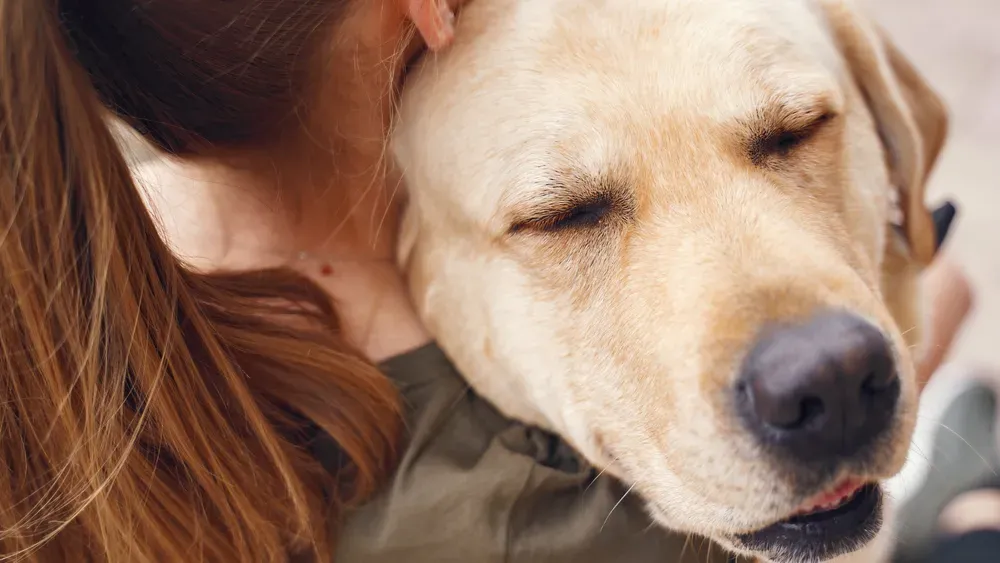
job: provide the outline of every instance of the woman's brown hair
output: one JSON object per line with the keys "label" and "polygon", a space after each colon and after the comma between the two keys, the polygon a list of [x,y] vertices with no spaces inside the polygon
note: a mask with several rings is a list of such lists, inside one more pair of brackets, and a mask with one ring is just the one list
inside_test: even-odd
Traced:
{"label": "woman's brown hair", "polygon": [[[161,239],[104,117],[110,107],[157,145],[173,153],[195,153],[214,145],[250,144],[278,129],[296,97],[300,59],[319,29],[337,15],[339,1],[219,0],[0,0],[0,351],[0,505],[0,559],[34,561],[276,561],[299,552],[328,560],[334,543],[331,527],[346,506],[369,495],[390,470],[398,426],[396,395],[390,383],[341,339],[334,309],[322,291],[299,276],[283,271],[206,275],[185,270]],[[310,453],[315,441],[328,438],[336,444],[340,463],[324,469]]]}

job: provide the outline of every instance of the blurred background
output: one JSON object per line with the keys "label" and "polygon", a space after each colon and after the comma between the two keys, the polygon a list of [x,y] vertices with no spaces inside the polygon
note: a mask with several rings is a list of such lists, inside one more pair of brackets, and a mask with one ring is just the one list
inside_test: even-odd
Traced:
{"label": "blurred background", "polygon": [[948,249],[964,266],[977,290],[977,302],[973,315],[950,358],[956,363],[1000,367],[1000,0],[863,0],[863,4],[945,100],[950,111],[952,130],[929,187],[931,199],[954,198],[960,207],[960,214]]}

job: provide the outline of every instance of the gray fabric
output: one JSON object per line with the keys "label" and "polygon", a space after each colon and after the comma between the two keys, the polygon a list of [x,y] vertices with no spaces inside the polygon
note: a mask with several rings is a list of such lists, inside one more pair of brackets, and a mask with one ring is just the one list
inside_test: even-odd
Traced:
{"label": "gray fabric", "polygon": [[567,446],[551,435],[504,418],[482,399],[472,393],[437,346],[429,346],[386,362],[383,370],[398,383],[408,407],[409,444],[393,482],[381,496],[351,515],[341,531],[336,563],[726,563],[729,557],[705,540],[669,533],[652,525],[637,497],[625,495],[624,487],[611,478],[600,477]]}

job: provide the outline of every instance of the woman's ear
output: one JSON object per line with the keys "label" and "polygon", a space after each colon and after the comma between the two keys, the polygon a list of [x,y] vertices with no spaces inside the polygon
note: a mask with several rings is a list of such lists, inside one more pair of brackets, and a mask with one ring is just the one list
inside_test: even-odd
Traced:
{"label": "woman's ear", "polygon": [[829,25],[853,77],[866,101],[875,121],[884,148],[891,179],[899,193],[899,203],[903,215],[902,230],[907,241],[910,257],[921,265],[926,265],[933,259],[954,215],[953,211],[941,214],[936,222],[924,201],[926,181],[945,140],[948,122],[943,103],[909,62],[873,23],[859,13],[851,0],[820,0]]}
{"label": "woman's ear", "polygon": [[459,4],[453,0],[400,0],[404,2],[407,14],[414,24],[429,49],[435,51],[447,46],[454,37],[454,17],[453,5]]}

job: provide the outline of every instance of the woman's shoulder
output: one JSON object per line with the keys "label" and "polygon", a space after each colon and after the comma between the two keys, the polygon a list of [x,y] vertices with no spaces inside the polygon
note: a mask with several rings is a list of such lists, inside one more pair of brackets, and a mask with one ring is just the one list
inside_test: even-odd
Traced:
{"label": "woman's shoulder", "polygon": [[384,371],[398,383],[408,408],[409,443],[395,477],[381,495],[352,514],[341,532],[337,563],[424,562],[551,562],[638,563],[728,561],[720,548],[654,527],[640,500],[611,478],[602,477],[567,445],[552,434],[507,419],[470,390],[439,348],[429,345],[384,363]]}
{"label": "woman's shoulder", "polygon": [[155,218],[162,235],[176,255],[192,268],[202,271],[254,269],[279,265],[281,261],[275,251],[275,234],[279,225],[255,186],[256,180],[238,169],[202,159],[180,159],[156,153],[152,153],[130,163],[133,176],[148,208]]}

